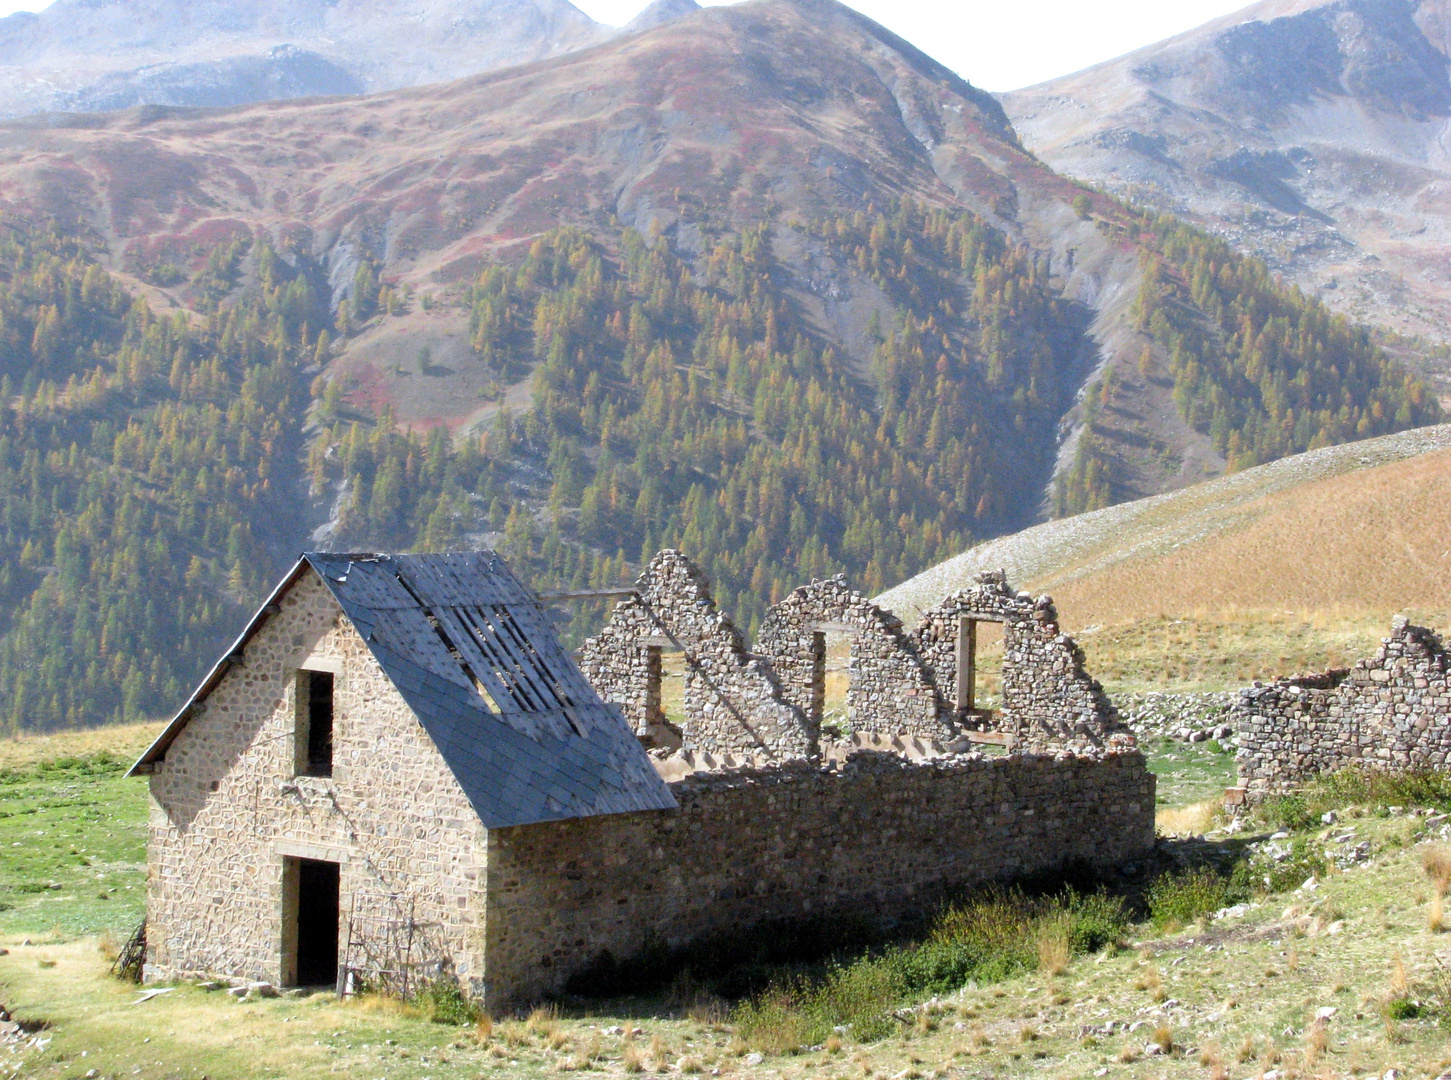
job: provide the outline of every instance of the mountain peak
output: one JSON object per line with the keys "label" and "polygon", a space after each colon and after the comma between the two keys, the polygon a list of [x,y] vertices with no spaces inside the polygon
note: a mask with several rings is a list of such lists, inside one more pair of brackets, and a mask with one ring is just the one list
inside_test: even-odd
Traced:
{"label": "mountain peak", "polygon": [[634,33],[650,29],[663,24],[695,13],[701,10],[700,5],[694,0],[655,0],[624,27],[625,33]]}

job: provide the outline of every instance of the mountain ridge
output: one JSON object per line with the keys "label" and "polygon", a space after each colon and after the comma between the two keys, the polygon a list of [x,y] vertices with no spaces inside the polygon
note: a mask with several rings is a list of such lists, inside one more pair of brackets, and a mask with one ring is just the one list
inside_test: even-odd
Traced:
{"label": "mountain ridge", "polygon": [[[317,0],[246,0],[142,3],[137,0],[101,5],[82,0],[57,0],[39,13],[21,12],[0,20],[0,117],[44,112],[105,110],[136,104],[188,106],[229,106],[257,101],[339,94],[362,94],[453,79],[573,51],[608,39],[618,31],[594,22],[566,0]],[[287,50],[307,63],[278,63],[277,50]]]}
{"label": "mountain ridge", "polygon": [[[1445,144],[1451,110],[1451,8],[1442,0],[1277,0],[1245,9],[1173,38],[1074,74],[1000,96],[1026,144],[1058,170],[1211,229],[1345,314],[1364,322],[1444,343],[1451,310],[1451,275],[1445,270],[1451,250],[1451,158]],[[1451,393],[1445,363],[1422,368],[1444,397]]]}

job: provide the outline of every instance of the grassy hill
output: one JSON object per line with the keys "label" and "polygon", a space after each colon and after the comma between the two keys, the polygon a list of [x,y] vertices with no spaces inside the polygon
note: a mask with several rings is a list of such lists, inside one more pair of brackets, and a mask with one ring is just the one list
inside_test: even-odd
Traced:
{"label": "grassy hill", "polygon": [[1085,646],[1093,671],[1117,689],[1221,689],[1254,679],[1346,663],[1371,650],[1395,612],[1441,627],[1451,624],[1451,538],[1447,508],[1451,495],[1451,426],[1439,426],[1298,455],[1176,492],[1049,523],[974,548],[884,593],[877,600],[910,620],[984,569],[1005,568],[1018,587],[1055,596],[1066,627]]}

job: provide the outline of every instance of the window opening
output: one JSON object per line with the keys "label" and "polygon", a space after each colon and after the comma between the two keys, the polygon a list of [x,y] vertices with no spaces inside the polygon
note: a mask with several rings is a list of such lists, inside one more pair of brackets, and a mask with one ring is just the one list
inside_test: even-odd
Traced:
{"label": "window opening", "polygon": [[957,640],[957,676],[956,697],[959,716],[965,720],[978,719],[989,721],[1002,704],[1002,679],[1004,628],[1002,623],[961,615]]}
{"label": "window opening", "polygon": [[832,624],[823,627],[813,634],[812,651],[813,668],[812,687],[814,708],[819,695],[819,707],[815,714],[819,732],[829,738],[844,738],[850,728],[848,702],[851,679],[851,658],[854,643],[860,632],[854,627]]}
{"label": "window opening", "polygon": [[304,776],[331,777],[333,773],[334,733],[334,676],[331,672],[317,671],[303,671],[298,674],[297,772]]}

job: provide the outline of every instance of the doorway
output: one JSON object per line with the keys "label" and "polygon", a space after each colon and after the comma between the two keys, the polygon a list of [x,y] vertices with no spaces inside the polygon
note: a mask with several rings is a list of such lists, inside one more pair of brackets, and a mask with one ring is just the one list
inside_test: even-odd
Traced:
{"label": "doorway", "polygon": [[303,987],[336,985],[338,974],[340,920],[340,868],[338,863],[299,858],[287,860],[288,885],[295,883],[295,902],[290,906],[295,914],[291,927],[295,960],[292,983]]}

